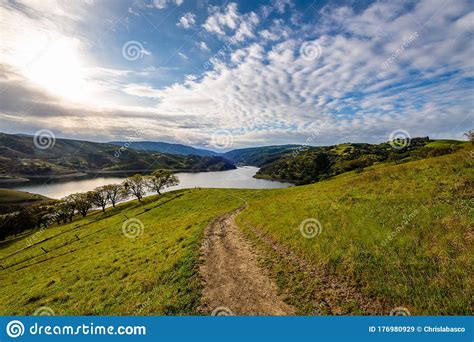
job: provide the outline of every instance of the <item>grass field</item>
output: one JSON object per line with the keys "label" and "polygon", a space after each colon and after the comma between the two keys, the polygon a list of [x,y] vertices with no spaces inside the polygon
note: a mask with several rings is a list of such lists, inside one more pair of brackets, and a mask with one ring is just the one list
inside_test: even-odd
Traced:
{"label": "grass field", "polygon": [[[412,314],[472,314],[473,280],[473,160],[468,150],[453,154],[399,165],[383,167],[311,185],[284,189],[261,190],[201,189],[183,190],[146,198],[142,204],[132,200],[102,214],[97,211],[82,219],[77,218],[70,224],[51,227],[44,231],[0,244],[0,314],[7,315],[31,314],[41,306],[48,306],[58,315],[171,315],[197,314],[200,300],[201,281],[197,273],[204,227],[214,218],[241,206],[246,200],[250,206],[237,217],[237,222],[262,252],[261,264],[269,269],[289,303],[295,306],[300,314],[358,314],[369,313],[388,314],[391,308],[402,306],[408,308]],[[311,217],[321,223],[322,230],[312,238],[305,238],[300,232],[300,224]],[[129,225],[131,219],[138,219],[143,226]],[[267,241],[272,241],[277,248],[272,249]],[[124,234],[123,225],[132,229]],[[295,258],[302,263],[294,264]]]}
{"label": "grass field", "polygon": [[[274,239],[278,244],[300,256],[320,270],[323,280],[332,281],[342,279],[351,286],[346,290],[361,295],[362,300],[336,302],[332,308],[319,306],[322,300],[337,292],[321,284],[321,280],[293,265],[272,250],[264,261],[273,272],[284,292],[289,294],[292,304],[300,308],[301,314],[324,313],[358,314],[368,310],[388,314],[391,308],[406,307],[413,314],[473,314],[472,300],[474,293],[474,228],[473,221],[474,175],[471,156],[466,152],[376,169],[362,173],[303,187],[274,191],[274,196],[254,203],[239,216],[243,228],[248,221],[266,236]],[[305,238],[299,231],[299,224],[309,218],[317,219],[321,225],[321,233],[311,238]],[[261,241],[255,240],[258,246],[266,247]],[[250,229],[245,230],[252,236]]]}
{"label": "grass field", "polygon": [[29,202],[34,202],[38,201],[47,200],[47,198],[41,195],[25,192],[8,189],[0,189],[0,204],[13,204]]}
{"label": "grass field", "polygon": [[466,144],[464,141],[455,140],[443,139],[439,139],[441,140],[437,140],[433,141],[426,145],[426,147],[432,148],[439,147],[448,147],[461,145]]}
{"label": "grass field", "polygon": [[[114,210],[109,209],[105,215],[97,212],[82,219],[76,219],[72,223],[48,229],[18,240],[5,242],[0,245],[0,264],[6,269],[0,270],[0,281],[2,285],[0,292],[0,314],[33,314],[38,307],[47,306],[59,315],[82,314],[86,315],[165,314],[193,314],[198,303],[200,283],[196,276],[195,266],[199,258],[198,251],[204,227],[215,217],[241,205],[241,200],[219,191],[205,190],[170,192],[160,197],[149,197],[141,204],[134,201],[123,204]],[[128,217],[142,221],[143,228],[130,226],[132,236],[142,231],[135,239],[125,236],[122,229]],[[25,248],[32,243],[36,243],[50,239],[9,257],[8,255]]]}

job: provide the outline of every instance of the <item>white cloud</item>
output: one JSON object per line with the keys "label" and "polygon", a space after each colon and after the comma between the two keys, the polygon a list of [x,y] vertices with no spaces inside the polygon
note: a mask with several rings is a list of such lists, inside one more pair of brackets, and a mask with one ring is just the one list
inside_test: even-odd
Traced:
{"label": "white cloud", "polygon": [[156,98],[158,97],[159,92],[150,85],[138,84],[128,84],[123,87],[120,89],[124,92],[130,95],[141,97]]}
{"label": "white cloud", "polygon": [[196,19],[196,15],[192,13],[188,12],[182,16],[176,25],[183,28],[187,29],[195,25]]}
{"label": "white cloud", "polygon": [[[244,14],[239,14],[236,3],[230,3],[224,8],[216,6],[210,8],[210,14],[203,26],[208,32],[216,34],[221,38],[227,38],[232,42],[241,42],[248,38],[252,38],[255,36],[254,32],[256,27],[260,21],[258,16],[255,12],[251,12]],[[229,36],[227,36],[226,31],[230,32]]]}
{"label": "white cloud", "polygon": [[183,4],[184,2],[184,0],[153,0],[153,7],[159,9],[164,9],[174,4],[174,5],[179,6]]}
{"label": "white cloud", "polygon": [[154,7],[158,9],[163,9],[167,7],[168,5],[168,0],[154,0],[153,3]]}
{"label": "white cloud", "polygon": [[[443,31],[431,26],[438,25],[436,20],[431,19],[422,31],[413,19],[408,25],[409,15],[417,19],[427,16],[421,5],[409,14],[399,11],[395,18],[389,18],[382,13],[397,10],[392,4],[376,5],[359,14],[352,13],[344,20],[344,28],[351,35],[334,35],[324,34],[317,38],[305,41],[321,46],[322,54],[319,59],[308,60],[299,54],[303,40],[289,39],[273,46],[268,52],[261,44],[254,44],[231,52],[229,65],[223,59],[215,61],[215,69],[205,74],[203,78],[169,87],[157,92],[160,101],[158,111],[184,115],[191,108],[197,117],[210,119],[216,126],[234,131],[236,141],[242,144],[268,139],[274,141],[283,136],[292,136],[295,141],[304,142],[304,137],[310,135],[316,121],[325,123],[316,143],[333,143],[337,141],[377,141],[386,140],[390,131],[399,128],[407,129],[413,136],[422,135],[442,136],[448,134],[459,137],[466,119],[472,123],[472,110],[466,100],[474,96],[467,90],[455,85],[466,76],[462,74],[452,80],[452,85],[434,82],[428,78],[459,69],[468,70],[473,67],[473,62],[462,48],[467,45],[468,35],[463,35],[469,13],[451,10],[450,14],[459,17],[454,21],[443,21]],[[420,36],[406,47],[400,55],[386,70],[381,69],[383,63],[416,29],[420,30]],[[386,33],[382,39],[380,32],[369,32],[362,22],[369,23],[374,28],[381,27]],[[332,13],[326,12],[327,28],[334,27]],[[412,75],[419,72],[420,65],[426,68],[417,78]],[[436,50],[431,50],[434,38],[436,42]],[[226,24],[218,27],[223,30],[230,27]],[[268,30],[266,39],[274,38]],[[444,39],[458,36],[457,40]],[[403,87],[388,87],[399,84]],[[215,23],[226,23],[217,19]]]}
{"label": "white cloud", "polygon": [[275,0],[273,5],[277,12],[281,14],[283,14],[286,10],[287,7],[290,8],[294,7],[294,3],[290,0]]}
{"label": "white cloud", "polygon": [[[278,19],[257,33],[260,17],[253,12],[240,14],[233,2],[223,9],[212,8],[203,28],[223,39],[232,39],[239,43],[212,57],[209,69],[203,74],[181,75],[183,81],[160,88],[150,79],[159,79],[161,68],[130,70],[99,67],[88,64],[89,58],[82,58],[83,39],[67,34],[70,21],[78,19],[68,15],[64,22],[36,21],[27,16],[12,12],[2,13],[0,31],[8,33],[0,44],[2,66],[15,67],[15,73],[9,69],[0,76],[1,88],[8,88],[2,96],[0,114],[3,131],[17,126],[29,131],[54,122],[54,129],[73,136],[79,132],[103,139],[118,138],[131,127],[142,132],[143,138],[206,142],[216,129],[228,129],[233,133],[236,147],[277,143],[303,142],[318,129],[314,144],[326,144],[349,141],[384,141],[393,129],[406,129],[412,136],[427,135],[434,137],[461,137],[461,133],[472,126],[474,96],[467,80],[473,73],[472,19],[474,14],[467,1],[457,1],[436,11],[431,1],[417,2],[410,11],[390,2],[374,4],[357,13],[346,7],[327,6],[318,15],[318,25],[294,27]],[[79,57],[81,77],[86,83],[89,96],[102,105],[78,105],[60,98],[29,80],[23,69],[31,55],[41,54],[42,47],[50,41],[65,43],[62,51],[71,51]],[[301,55],[300,48],[304,42],[321,46],[321,57],[311,60]],[[419,36],[401,51],[397,50],[416,31]],[[205,41],[197,43],[202,51],[210,50]],[[381,67],[395,52],[396,56],[386,68]],[[186,60],[188,51],[184,50],[178,54]],[[59,6],[53,10],[59,13],[63,11]],[[136,77],[149,77],[141,81]],[[192,58],[185,63],[191,65]]]}
{"label": "white cloud", "polygon": [[262,38],[266,40],[273,41],[288,39],[290,35],[292,30],[286,26],[283,20],[281,19],[276,19],[268,29],[260,30],[259,34]]}
{"label": "white cloud", "polygon": [[210,51],[210,49],[206,43],[202,41],[199,44],[200,49],[203,51]]}

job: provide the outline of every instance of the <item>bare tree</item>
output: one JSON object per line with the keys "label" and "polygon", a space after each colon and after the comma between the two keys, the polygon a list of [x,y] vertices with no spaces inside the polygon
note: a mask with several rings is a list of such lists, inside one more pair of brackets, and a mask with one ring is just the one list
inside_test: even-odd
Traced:
{"label": "bare tree", "polygon": [[120,184],[110,184],[102,187],[107,193],[108,199],[114,208],[118,201],[125,199],[126,195],[123,186]]}
{"label": "bare tree", "polygon": [[469,139],[469,142],[470,140],[473,145],[474,143],[474,130],[470,130],[467,132],[463,134]]}
{"label": "bare tree", "polygon": [[170,186],[178,185],[179,181],[178,177],[174,175],[169,171],[165,170],[156,170],[151,176],[147,177],[147,186],[149,190],[154,191],[161,195],[161,190]]}
{"label": "bare tree", "polygon": [[128,178],[123,182],[123,186],[125,190],[125,192],[134,196],[140,201],[145,196],[146,192],[145,193],[146,185],[146,177],[137,174]]}
{"label": "bare tree", "polygon": [[76,202],[74,198],[76,194],[72,194],[63,198],[60,202],[58,206],[58,213],[59,217],[63,220],[63,223],[66,223],[69,218],[70,223],[71,222],[76,211]]}
{"label": "bare tree", "polygon": [[87,192],[89,193],[77,193],[70,195],[72,201],[76,210],[84,217],[86,216],[88,212],[92,207],[92,196],[93,196],[92,192]]}
{"label": "bare tree", "polygon": [[103,212],[105,213],[105,208],[109,200],[108,192],[103,185],[102,187],[98,187],[94,189],[95,190],[91,192],[91,202],[95,205],[101,207]]}

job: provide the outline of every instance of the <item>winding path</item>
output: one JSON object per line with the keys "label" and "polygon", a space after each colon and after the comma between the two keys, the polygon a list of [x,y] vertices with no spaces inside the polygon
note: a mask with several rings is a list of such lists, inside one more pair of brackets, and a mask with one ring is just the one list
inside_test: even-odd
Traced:
{"label": "winding path", "polygon": [[278,294],[278,289],[275,283],[269,276],[267,271],[259,266],[257,262],[258,255],[256,251],[238,228],[235,222],[235,216],[246,207],[241,207],[214,220],[205,230],[205,236],[202,249],[204,259],[199,271],[204,280],[204,285],[201,311],[221,315],[295,315],[295,309],[284,302]]}

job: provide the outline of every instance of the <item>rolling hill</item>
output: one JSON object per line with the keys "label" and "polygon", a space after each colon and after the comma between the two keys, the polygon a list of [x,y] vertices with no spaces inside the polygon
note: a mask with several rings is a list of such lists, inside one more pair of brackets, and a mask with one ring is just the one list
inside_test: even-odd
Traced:
{"label": "rolling hill", "polygon": [[427,137],[413,138],[405,148],[395,149],[387,142],[379,144],[357,143],[346,143],[328,146],[278,145],[236,149],[220,154],[205,150],[198,150],[188,146],[170,144],[158,142],[134,142],[131,146],[138,150],[165,152],[169,150],[179,154],[187,155],[209,153],[221,156],[237,165],[246,165],[259,167],[260,169],[255,177],[260,178],[287,181],[299,184],[310,184],[346,172],[356,170],[360,173],[361,169],[384,163],[400,163],[453,152],[457,150],[464,142],[453,140],[432,140]]}
{"label": "rolling hill", "polygon": [[[40,233],[9,240],[0,244],[1,315],[31,314],[40,307],[46,306],[59,315],[177,315],[202,314],[202,280],[198,272],[202,261],[201,247],[204,243],[204,228],[217,217],[241,207],[235,221],[261,254],[259,262],[275,281],[286,302],[294,307],[297,314],[315,315],[362,314],[387,315],[395,307],[405,307],[413,315],[473,315],[472,301],[474,282],[472,245],[474,238],[472,215],[474,193],[472,147],[465,144],[462,150],[446,155],[394,165],[381,164],[376,168],[358,173],[344,173],[335,178],[304,186],[267,190],[209,189],[180,190],[146,198],[142,203],[131,201],[107,210],[105,214],[96,212],[67,224],[54,225]],[[126,230],[131,218],[140,221],[131,232]]]}
{"label": "rolling hill", "polygon": [[179,155],[186,155],[209,156],[218,156],[219,153],[212,151],[203,149],[199,149],[191,147],[186,145],[178,144],[174,144],[162,142],[144,141],[123,142],[119,141],[113,141],[108,143],[110,144],[118,146],[127,146],[130,148],[141,151],[149,151],[165,153]]}
{"label": "rolling hill", "polygon": [[155,152],[136,151],[125,146],[119,147],[115,145],[67,139],[55,139],[54,145],[44,149],[35,147],[33,137],[24,135],[13,135],[0,133],[0,179],[9,180],[13,178],[25,178],[29,179],[41,177],[55,177],[96,172],[123,173],[153,170],[162,168],[176,170],[203,171],[215,171],[226,170],[236,168],[231,162],[219,156],[186,156]]}
{"label": "rolling hill", "polygon": [[13,211],[20,207],[24,207],[33,204],[49,201],[50,199],[44,196],[27,192],[14,190],[10,189],[0,189],[0,214]]}
{"label": "rolling hill", "polygon": [[270,163],[278,159],[282,154],[290,152],[302,146],[300,145],[291,145],[269,146],[235,149],[224,153],[220,153],[203,149],[197,149],[190,146],[179,144],[173,144],[162,142],[145,141],[127,142],[114,141],[109,143],[111,144],[119,146],[127,146],[135,150],[144,151],[150,151],[175,154],[180,155],[218,156],[221,156],[237,164],[253,166],[259,167]]}
{"label": "rolling hill", "polygon": [[283,155],[291,152],[302,146],[300,145],[280,145],[278,146],[268,146],[249,148],[238,149],[232,150],[222,154],[223,157],[232,161],[237,164],[261,167],[277,160]]}
{"label": "rolling hill", "polygon": [[290,181],[299,184],[307,184],[312,183],[354,170],[360,173],[364,168],[368,168],[385,163],[396,164],[452,153],[459,149],[466,142],[458,141],[451,141],[431,140],[427,137],[411,139],[410,144],[404,148],[396,149],[391,146],[389,142],[378,144],[356,143],[348,143],[329,146],[299,148],[292,151],[287,151],[280,154],[273,161],[263,164],[255,177]]}

